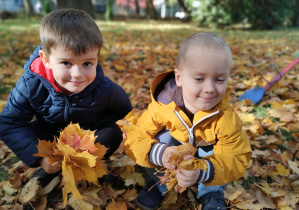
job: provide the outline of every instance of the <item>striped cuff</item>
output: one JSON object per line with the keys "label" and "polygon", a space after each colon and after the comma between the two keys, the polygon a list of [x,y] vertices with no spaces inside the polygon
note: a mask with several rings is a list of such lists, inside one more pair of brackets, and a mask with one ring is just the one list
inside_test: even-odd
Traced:
{"label": "striped cuff", "polygon": [[214,173],[215,173],[213,164],[212,163],[210,160],[202,159],[202,160],[206,162],[207,166],[207,170],[206,171],[202,170],[200,170],[200,174],[198,179],[197,182],[203,183],[207,183],[211,182],[214,178]]}
{"label": "striped cuff", "polygon": [[154,165],[163,166],[162,160],[162,156],[164,152],[164,150],[170,145],[158,143],[156,143],[152,145],[149,155],[149,159],[150,163],[152,163]]}

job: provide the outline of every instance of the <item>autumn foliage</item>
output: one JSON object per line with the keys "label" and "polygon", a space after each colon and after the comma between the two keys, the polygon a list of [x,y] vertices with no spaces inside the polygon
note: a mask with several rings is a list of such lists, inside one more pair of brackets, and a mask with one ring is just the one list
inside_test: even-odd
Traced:
{"label": "autumn foliage", "polygon": [[[169,70],[174,69],[179,46],[186,37],[193,33],[201,31],[210,31],[221,35],[231,47],[233,59],[230,77],[228,84],[233,90],[229,100],[244,123],[243,127],[249,138],[253,152],[251,160],[244,177],[228,185],[224,191],[224,195],[232,209],[298,209],[299,203],[299,130],[298,126],[299,120],[299,64],[289,72],[265,94],[260,104],[254,105],[249,101],[238,101],[238,97],[248,90],[257,86],[264,87],[267,83],[261,76],[259,70],[272,63],[276,64],[280,71],[292,62],[296,53],[299,49],[299,30],[263,31],[216,30],[205,28],[200,28],[186,24],[147,22],[117,22],[98,22],[103,35],[104,45],[101,51],[100,61],[105,74],[123,88],[129,96],[134,109],[126,118],[117,122],[124,132],[131,123],[136,123],[140,115],[150,102],[150,84],[156,74]],[[64,206],[60,179],[56,179],[46,187],[41,187],[32,176],[37,169],[29,168],[15,158],[9,149],[0,141],[1,180],[0,185],[0,198],[1,208],[8,209],[19,209],[28,208],[43,209],[47,208],[60,209],[136,209],[134,202],[140,189],[145,183],[145,171],[124,154],[121,146],[106,162],[114,179],[110,182],[101,186],[93,186],[93,180],[87,181],[87,185],[82,184],[76,185],[84,175],[76,176],[70,181],[72,187],[65,188],[67,192],[77,186],[82,199],[75,199],[73,194],[69,197],[67,207]],[[10,23],[8,19],[1,27],[7,26],[7,30],[0,30],[0,39],[1,43],[0,52],[0,112],[6,103],[10,91],[24,71],[24,64],[39,43],[38,30],[38,21],[26,27],[16,21]],[[90,156],[94,156],[94,147],[79,147],[77,139],[62,149],[67,151],[67,157],[58,152],[58,147],[50,142],[44,142],[51,150],[42,152],[54,163],[58,161],[65,161],[64,172],[76,174],[82,171],[80,159],[88,165],[99,164],[98,159]],[[161,209],[200,209],[200,204],[195,197],[197,188],[192,186],[180,193],[170,189],[161,204]],[[174,188],[176,184],[172,170],[167,172],[164,181],[169,180],[167,185]],[[270,69],[262,73],[269,82],[278,73]],[[72,152],[76,150],[81,154],[80,158],[74,156]],[[91,157],[92,161],[88,162],[83,153]],[[193,168],[197,167],[193,162],[187,166]],[[55,157],[51,156],[55,149],[57,153]],[[58,146],[58,139],[67,142],[59,137],[56,141]]]}
{"label": "autumn foliage", "polygon": [[175,191],[181,193],[186,190],[186,188],[179,186],[176,177],[176,171],[182,169],[189,170],[193,170],[196,168],[204,169],[205,167],[199,164],[198,163],[198,159],[196,158],[185,160],[184,159],[185,156],[190,155],[194,156],[197,150],[195,147],[187,143],[186,143],[177,147],[177,151],[172,153],[172,154],[168,161],[170,164],[175,166],[175,168],[173,169],[166,169],[162,172],[164,172],[164,176],[159,176],[161,184],[165,184],[167,186],[167,190],[170,191],[173,187]]}
{"label": "autumn foliage", "polygon": [[85,180],[98,186],[98,179],[107,173],[107,168],[104,161],[102,159],[108,149],[99,143],[93,144],[97,136],[94,135],[95,131],[85,130],[80,128],[79,124],[71,124],[61,131],[58,139],[55,138],[53,142],[43,140],[39,140],[38,149],[38,153],[34,155],[47,158],[52,165],[62,162],[62,174],[63,176],[61,185],[64,187],[62,188],[63,194],[63,204],[66,205],[68,200],[67,196],[70,192],[75,199],[83,199],[77,187],[78,183]]}

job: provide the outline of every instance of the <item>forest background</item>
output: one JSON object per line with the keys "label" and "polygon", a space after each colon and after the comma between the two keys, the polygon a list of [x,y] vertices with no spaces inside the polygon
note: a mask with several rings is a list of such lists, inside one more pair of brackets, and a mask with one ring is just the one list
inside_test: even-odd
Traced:
{"label": "forest background", "polygon": [[[293,61],[299,49],[299,29],[295,27],[297,23],[294,1],[288,1],[284,4],[277,5],[273,3],[268,17],[277,17],[268,23],[269,27],[259,19],[258,24],[251,22],[249,15],[267,17],[266,9],[253,11],[249,5],[235,5],[243,18],[234,18],[236,14],[227,9],[225,14],[229,16],[227,24],[220,21],[219,11],[214,19],[205,18],[207,24],[199,21],[194,14],[190,20],[142,18],[119,17],[112,21],[105,21],[96,15],[95,19],[103,35],[104,43],[100,61],[106,75],[125,89],[130,98],[134,109],[132,113],[118,123],[125,133],[130,123],[135,123],[150,102],[149,85],[156,74],[169,70],[174,69],[179,46],[184,39],[191,34],[201,31],[208,31],[216,33],[223,37],[232,49],[233,62],[229,84],[232,88],[231,103],[244,123],[243,127],[249,136],[253,152],[252,159],[244,177],[230,184],[225,191],[225,197],[233,209],[299,209],[299,111],[299,70],[296,66],[265,94],[261,103],[254,105],[249,101],[238,101],[238,97],[247,90],[259,86],[264,87],[267,83],[259,73],[263,69],[263,76],[270,81],[278,73],[272,68],[265,68],[272,63],[281,71]],[[18,79],[23,73],[23,65],[39,43],[38,29],[42,15],[33,15],[28,18],[28,13],[21,13],[14,16],[5,16],[0,23],[0,113],[6,103],[8,96]],[[31,182],[35,169],[27,168],[0,140],[0,201],[2,209],[27,209],[62,208],[62,194],[59,182],[52,184],[46,193],[40,193],[42,187]],[[114,179],[99,188],[91,188],[83,185],[81,191],[85,198],[80,202],[69,199],[66,209],[81,209],[80,205],[90,209],[103,208],[136,209],[134,200],[145,181],[144,170],[128,159],[121,148],[106,162]],[[161,209],[200,209],[200,205],[194,198],[195,189],[191,188],[181,194],[171,192],[161,204]],[[234,1],[205,1],[211,3],[211,17],[217,5],[233,5]],[[24,193],[27,186],[34,194]],[[187,6],[189,1],[183,1]],[[237,1],[245,3],[250,1]],[[260,2],[269,3],[265,0]]]}

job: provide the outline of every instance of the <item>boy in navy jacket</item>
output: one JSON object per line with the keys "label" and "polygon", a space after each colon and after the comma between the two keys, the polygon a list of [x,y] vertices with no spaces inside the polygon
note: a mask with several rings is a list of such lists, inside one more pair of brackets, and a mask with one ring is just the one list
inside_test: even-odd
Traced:
{"label": "boy in navy jacket", "polygon": [[38,139],[45,140],[53,140],[55,136],[59,136],[59,132],[67,126],[70,122],[77,123],[84,129],[97,130],[95,134],[99,137],[95,140],[108,148],[105,158],[109,157],[119,146],[122,140],[122,132],[115,122],[124,117],[130,112],[132,108],[129,98],[123,89],[105,76],[99,62],[100,51],[103,45],[101,33],[93,19],[85,12],[73,9],[65,9],[52,12],[43,18],[40,25],[40,33],[41,45],[33,53],[24,66],[25,72],[18,81],[11,93],[7,103],[0,115],[0,139],[15,153],[17,157],[30,167],[42,166],[38,173],[40,177],[45,177],[44,181],[40,179],[42,186],[48,183],[53,176],[58,174],[61,169],[61,164],[51,165],[47,159],[33,156],[37,151]]}

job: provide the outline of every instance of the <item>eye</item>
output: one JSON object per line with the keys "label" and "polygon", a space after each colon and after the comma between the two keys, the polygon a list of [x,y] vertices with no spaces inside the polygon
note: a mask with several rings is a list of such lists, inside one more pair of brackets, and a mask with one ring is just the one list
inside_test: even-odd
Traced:
{"label": "eye", "polygon": [[93,64],[89,62],[85,62],[83,65],[88,67],[92,65]]}
{"label": "eye", "polygon": [[61,63],[61,64],[67,66],[71,65],[71,63],[66,61],[62,62]]}
{"label": "eye", "polygon": [[203,78],[201,77],[196,77],[195,80],[198,81],[203,81]]}
{"label": "eye", "polygon": [[220,78],[216,80],[216,82],[221,83],[222,83],[226,80],[224,79]]}

